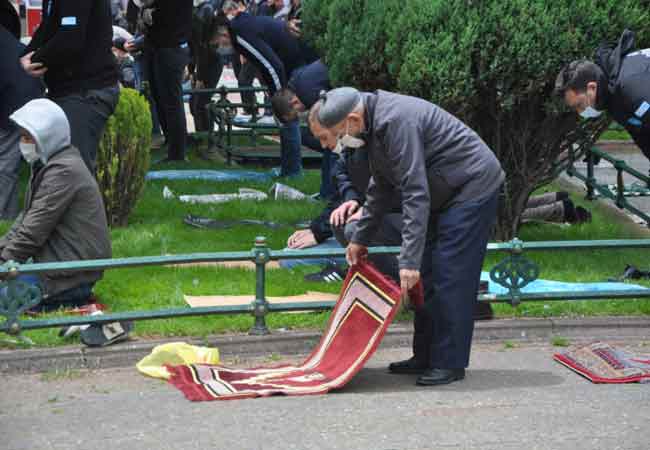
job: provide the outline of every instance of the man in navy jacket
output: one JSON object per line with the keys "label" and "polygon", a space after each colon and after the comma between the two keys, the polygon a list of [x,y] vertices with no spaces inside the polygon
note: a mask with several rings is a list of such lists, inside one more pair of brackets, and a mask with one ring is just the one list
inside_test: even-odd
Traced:
{"label": "man in navy jacket", "polygon": [[[248,13],[244,4],[237,0],[225,0],[222,9],[228,20],[232,44],[239,54],[243,56],[257,68],[263,82],[269,90],[270,96],[274,94],[286,85],[295,70],[317,60],[317,55],[303,43],[289,32],[285,22],[271,17],[255,16]],[[281,127],[282,152],[281,157],[281,176],[295,176],[301,173],[300,138],[299,122],[294,120]]]}
{"label": "man in navy jacket", "polygon": [[[298,120],[300,114],[305,113],[315,104],[321,91],[327,91],[331,89],[327,66],[319,59],[310,64],[294,70],[286,88],[281,89],[270,99],[275,117],[284,125]],[[333,167],[336,162],[336,157],[329,149],[323,148],[308,128],[301,128],[301,142],[311,149],[322,153],[321,170],[321,179],[320,196],[324,199],[329,199],[334,196],[336,190],[332,178]]]}

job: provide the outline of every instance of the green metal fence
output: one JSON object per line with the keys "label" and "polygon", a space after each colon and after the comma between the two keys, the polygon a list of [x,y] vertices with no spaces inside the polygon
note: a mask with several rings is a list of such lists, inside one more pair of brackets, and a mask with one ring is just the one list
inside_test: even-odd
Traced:
{"label": "green metal fence", "polygon": [[[266,300],[266,264],[272,261],[300,258],[311,258],[344,256],[344,249],[270,250],[264,237],[258,237],[251,251],[189,254],[182,255],[138,257],[39,264],[18,264],[10,261],[0,266],[0,306],[0,316],[7,318],[0,326],[0,332],[19,336],[22,331],[71,325],[100,324],[124,320],[145,320],[214,314],[253,314],[255,321],[249,333],[259,335],[269,333],[265,320],[267,313],[275,312],[328,310],[334,306],[334,302],[272,304]],[[23,313],[40,302],[41,295],[39,290],[21,281],[20,274],[36,274],[52,271],[106,270],[122,268],[220,261],[253,261],[255,265],[255,298],[249,305],[165,309],[149,311],[118,312],[105,315],[39,319],[24,319]],[[537,264],[526,257],[524,253],[543,251],[573,251],[603,249],[613,250],[650,248],[650,239],[628,240],[523,242],[516,238],[508,243],[492,243],[488,245],[488,253],[507,253],[506,257],[493,267],[490,272],[491,280],[506,288],[508,293],[504,295],[484,294],[477,296],[480,302],[505,302],[515,306],[526,301],[650,298],[650,289],[622,291],[556,292],[522,292],[523,288],[539,277],[540,270]],[[375,247],[370,249],[370,254],[398,254],[399,247]]]}
{"label": "green metal fence", "polygon": [[[569,175],[577,178],[585,183],[587,190],[587,200],[596,200],[596,192],[604,197],[613,200],[617,207],[628,211],[645,221],[646,225],[650,228],[650,216],[632,204],[627,198],[642,195],[650,195],[650,177],[627,165],[625,161],[615,158],[609,154],[595,147],[586,150],[587,170],[586,175],[578,171],[575,166],[576,157],[571,154],[569,165],[566,171]],[[596,180],[595,173],[595,167],[597,159],[605,160],[611,163],[617,171],[617,178],[616,189],[612,190],[609,185],[601,184]],[[625,173],[632,176],[641,182],[641,186],[630,187],[625,185],[623,175]]]}

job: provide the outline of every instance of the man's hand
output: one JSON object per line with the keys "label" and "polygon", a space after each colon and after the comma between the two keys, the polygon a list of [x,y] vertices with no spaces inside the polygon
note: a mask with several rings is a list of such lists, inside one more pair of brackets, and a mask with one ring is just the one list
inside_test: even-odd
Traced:
{"label": "man's hand", "polygon": [[137,48],[135,42],[133,40],[126,42],[124,45],[124,50],[127,52],[131,53],[137,51]]}
{"label": "man's hand", "polygon": [[363,210],[362,208],[359,208],[355,213],[349,216],[348,217],[346,220],[346,224],[351,222],[360,220],[361,216],[362,216]]}
{"label": "man's hand", "polygon": [[400,269],[399,273],[400,277],[401,293],[401,300],[404,305],[409,301],[408,292],[411,289],[415,286],[420,278],[420,273],[418,270],[406,269]]}
{"label": "man's hand", "polygon": [[48,69],[41,63],[32,63],[31,59],[35,52],[31,52],[20,58],[21,65],[27,74],[33,77],[38,78],[42,77],[46,73]]}
{"label": "man's hand", "polygon": [[346,260],[349,265],[355,265],[363,260],[367,259],[368,251],[367,247],[363,245],[355,243],[350,243],[346,249]]}
{"label": "man's hand", "polygon": [[305,230],[299,230],[292,234],[289,238],[287,244],[290,249],[302,249],[315,246],[317,243],[316,239],[313,233],[309,228]]}
{"label": "man's hand", "polygon": [[297,19],[293,19],[288,21],[286,25],[289,32],[290,33],[294,36],[298,38],[300,38],[302,33],[301,32],[301,27],[300,29],[301,21],[302,20]]}
{"label": "man's hand", "polygon": [[358,210],[360,205],[358,201],[354,200],[349,200],[342,204],[331,213],[330,218],[330,225],[334,227],[338,227],[344,225],[349,215],[353,214]]}

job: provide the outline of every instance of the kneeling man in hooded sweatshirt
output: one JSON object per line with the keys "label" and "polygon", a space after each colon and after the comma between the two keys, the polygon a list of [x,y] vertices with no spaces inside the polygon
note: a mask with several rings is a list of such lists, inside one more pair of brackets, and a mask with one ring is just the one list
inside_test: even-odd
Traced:
{"label": "kneeling man in hooded sweatshirt", "polygon": [[[111,258],[111,243],[103,202],[97,182],[85,164],[78,150],[71,145],[70,127],[64,111],[55,103],[46,99],[38,99],[29,102],[9,117],[20,131],[20,149],[24,159],[31,165],[31,174],[25,197],[24,209],[6,235],[0,239],[0,265],[10,260],[21,263],[31,260],[36,263],[43,263]],[[22,281],[37,285],[42,291],[42,303],[37,308],[43,310],[51,310],[63,306],[78,306],[88,303],[94,285],[102,276],[102,271],[84,271],[80,272],[49,272],[35,275],[21,275]]]}

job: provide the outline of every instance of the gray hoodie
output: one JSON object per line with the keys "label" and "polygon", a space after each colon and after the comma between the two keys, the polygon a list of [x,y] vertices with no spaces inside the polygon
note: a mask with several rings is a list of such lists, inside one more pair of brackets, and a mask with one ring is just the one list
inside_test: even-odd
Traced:
{"label": "gray hoodie", "polygon": [[[36,142],[37,150],[40,160],[32,165],[32,172],[25,197],[25,208],[8,233],[0,239],[0,263],[11,260],[23,263],[32,257],[35,263],[56,262],[111,258],[110,237],[102,198],[96,181],[85,165],[77,149],[70,145],[70,127],[64,112],[59,106],[47,99],[38,99],[28,103],[9,117],[19,127],[29,133]],[[102,272],[98,271],[83,272],[49,272],[41,275],[45,298],[76,287],[84,283],[92,284],[102,277]]]}

